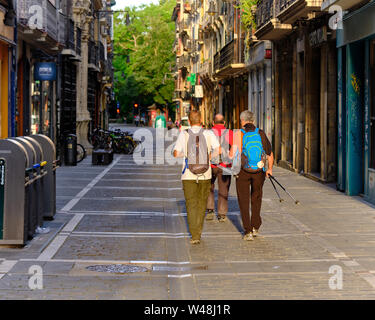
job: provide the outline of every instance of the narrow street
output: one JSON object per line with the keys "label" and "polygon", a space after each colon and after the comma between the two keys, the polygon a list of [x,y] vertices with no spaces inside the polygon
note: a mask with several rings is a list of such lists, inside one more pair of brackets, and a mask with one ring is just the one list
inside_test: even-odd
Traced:
{"label": "narrow street", "polygon": [[[180,166],[139,166],[134,163],[132,156],[116,155],[112,164],[106,167],[93,167],[90,156],[76,167],[61,167],[57,174],[57,195],[58,213],[55,219],[47,224],[51,229],[49,234],[39,235],[23,249],[0,248],[0,299],[153,299],[157,300],[182,299],[375,299],[375,208],[358,197],[348,197],[329,186],[318,183],[281,168],[275,168],[274,174],[302,204],[296,205],[282,193],[286,202],[280,203],[269,181],[265,185],[262,213],[263,221],[261,236],[250,242],[242,241],[241,224],[234,183],[232,183],[228,222],[206,221],[201,246],[190,246],[186,218],[186,213],[180,179]],[[43,290],[31,290],[29,286],[29,268],[36,265],[43,268]],[[91,266],[120,264],[129,268],[130,273],[122,274],[97,272],[87,269]],[[333,290],[328,283],[332,276],[329,272],[331,266],[342,267],[343,286],[341,290]]]}

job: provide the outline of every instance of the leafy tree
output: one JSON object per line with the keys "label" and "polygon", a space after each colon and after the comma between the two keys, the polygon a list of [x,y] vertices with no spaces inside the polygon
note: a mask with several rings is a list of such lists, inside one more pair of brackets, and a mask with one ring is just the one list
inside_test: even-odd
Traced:
{"label": "leafy tree", "polygon": [[175,0],[160,0],[159,4],[154,4],[132,8],[124,8],[129,11],[130,20],[130,24],[126,24],[126,14],[122,13],[115,14],[114,21],[114,51],[115,55],[113,64],[115,69],[115,92],[118,100],[122,107],[122,113],[126,115],[132,113],[134,102],[145,108],[155,103],[159,106],[171,105],[172,101],[172,97],[174,89],[174,80],[171,75],[175,62],[175,56],[173,52],[173,44],[175,37],[175,26],[171,19],[173,9],[175,5]]}

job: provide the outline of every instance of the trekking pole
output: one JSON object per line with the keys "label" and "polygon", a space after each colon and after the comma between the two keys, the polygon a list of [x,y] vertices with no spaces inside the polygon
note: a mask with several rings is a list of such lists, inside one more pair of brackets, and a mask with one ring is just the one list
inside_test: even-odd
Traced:
{"label": "trekking pole", "polygon": [[270,176],[270,181],[275,191],[279,198],[279,201],[280,203],[284,201],[284,199],[282,199],[278,191],[277,190],[275,185]]}
{"label": "trekking pole", "polygon": [[276,180],[276,178],[271,175],[270,174],[270,178],[276,182],[290,197],[294,200],[295,204],[299,204],[300,202],[293,197],[280,183]]}

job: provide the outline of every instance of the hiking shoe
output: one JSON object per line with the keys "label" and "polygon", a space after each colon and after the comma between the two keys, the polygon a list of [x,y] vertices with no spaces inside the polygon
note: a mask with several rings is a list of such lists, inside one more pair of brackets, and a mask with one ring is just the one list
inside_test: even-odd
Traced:
{"label": "hiking shoe", "polygon": [[200,240],[195,240],[191,239],[190,242],[192,245],[196,245],[200,244]]}
{"label": "hiking shoe", "polygon": [[248,241],[254,241],[254,238],[252,233],[251,232],[247,234],[243,237],[243,240]]}
{"label": "hiking shoe", "polygon": [[227,221],[227,217],[225,216],[219,216],[218,219],[219,222],[226,222]]}
{"label": "hiking shoe", "polygon": [[259,230],[258,230],[254,228],[253,229],[253,236],[256,237],[259,235]]}
{"label": "hiking shoe", "polygon": [[215,216],[215,214],[214,210],[208,210],[206,217],[206,221],[207,220],[209,221],[214,220]]}

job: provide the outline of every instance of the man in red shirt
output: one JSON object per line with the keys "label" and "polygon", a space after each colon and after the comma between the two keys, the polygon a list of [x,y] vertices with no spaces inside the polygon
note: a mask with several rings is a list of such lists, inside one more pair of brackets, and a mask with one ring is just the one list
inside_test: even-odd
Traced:
{"label": "man in red shirt", "polygon": [[208,198],[207,207],[208,212],[207,213],[206,220],[213,220],[215,216],[215,195],[214,193],[216,180],[218,180],[219,191],[218,204],[217,206],[218,218],[220,222],[225,222],[227,218],[226,217],[228,210],[228,196],[231,183],[231,175],[225,175],[220,167],[229,168],[231,165],[228,156],[230,148],[233,144],[233,132],[230,130],[225,128],[225,123],[224,116],[220,114],[216,114],[214,121],[214,125],[212,129],[213,132],[220,142],[220,156],[211,159],[212,174],[211,185],[211,190]]}

